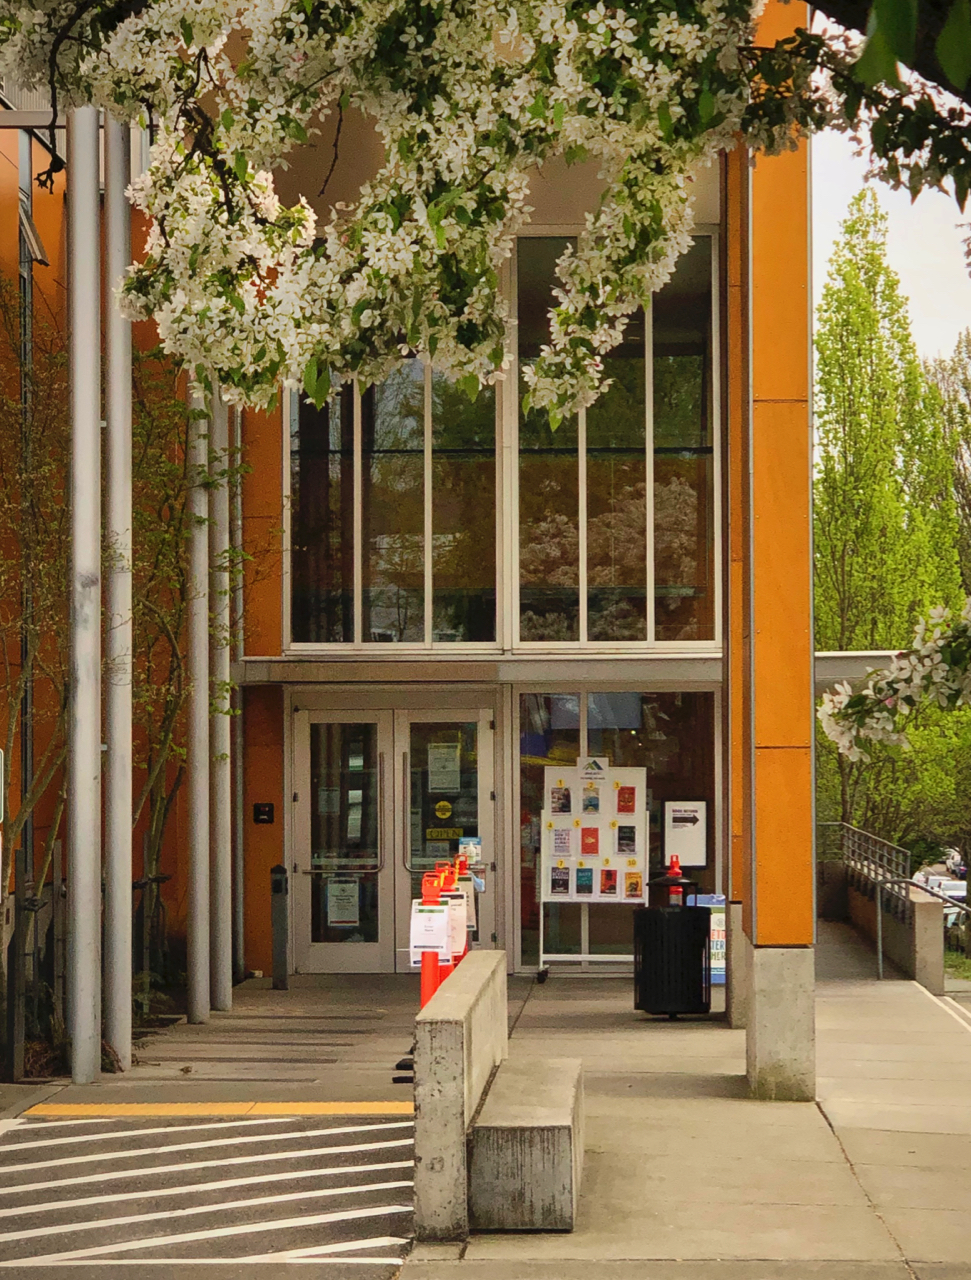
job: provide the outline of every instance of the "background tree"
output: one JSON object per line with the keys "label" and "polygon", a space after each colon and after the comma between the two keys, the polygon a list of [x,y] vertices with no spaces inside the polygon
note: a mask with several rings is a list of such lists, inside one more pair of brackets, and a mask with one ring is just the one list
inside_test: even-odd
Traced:
{"label": "background tree", "polygon": [[954,491],[959,523],[958,553],[964,594],[971,597],[971,329],[967,329],[959,336],[952,356],[937,358],[927,363],[927,373],[941,394],[953,468]]}
{"label": "background tree", "polygon": [[[817,318],[815,533],[816,647],[823,650],[899,649],[909,645],[917,619],[936,605],[960,603],[962,583],[958,552],[960,527],[954,489],[954,466],[944,397],[921,365],[911,335],[906,303],[886,256],[886,220],[871,189],[853,199],[833,255]],[[957,785],[958,773],[971,767],[971,717],[924,710],[910,726],[911,753],[881,746],[868,763],[848,761],[820,734],[819,777],[821,815],[854,823],[894,841],[948,841],[965,822]]]}

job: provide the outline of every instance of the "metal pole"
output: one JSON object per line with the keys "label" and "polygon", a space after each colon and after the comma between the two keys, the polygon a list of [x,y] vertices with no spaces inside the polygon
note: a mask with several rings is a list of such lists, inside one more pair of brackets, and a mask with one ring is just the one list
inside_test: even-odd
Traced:
{"label": "metal pole", "polygon": [[101,829],[101,400],[99,170],[99,119],[95,107],[72,108],[68,123],[68,182],[70,282],[69,301],[72,439],[71,484],[72,577],[70,632],[70,690],[68,822],[71,844],[69,868],[70,918],[70,1009],[72,1044],[72,1078],[75,1083],[92,1083],[100,1073]]}
{"label": "metal pole", "polygon": [[228,412],[216,389],[213,396],[212,425],[210,444],[209,537],[210,597],[212,620],[210,635],[211,706],[210,735],[210,836],[211,840],[210,995],[212,1008],[225,1011],[232,1009],[233,958],[233,873],[231,769],[232,723],[230,699],[230,577],[228,569],[230,542],[228,471],[229,453]]}
{"label": "metal pole", "polygon": [[188,711],[188,792],[189,870],[187,936],[187,1014],[189,1023],[208,1022],[210,1007],[210,979],[209,904],[210,880],[209,853],[209,622],[208,585],[208,502],[206,483],[208,472],[208,434],[202,397],[194,394],[191,401],[192,417],[189,427],[189,456],[190,478],[189,511],[191,524],[189,558],[188,657],[190,688]]}
{"label": "metal pole", "polygon": [[132,975],[132,514],[131,474],[132,440],[131,327],[111,295],[131,261],[130,209],[125,193],[130,181],[130,127],[105,117],[105,218],[107,313],[107,532],[109,555],[108,590],[106,730],[107,756],[105,882],[105,1005],[106,1039],[118,1056],[123,1071],[131,1067]]}
{"label": "metal pole", "polygon": [[883,884],[878,881],[876,892],[877,924],[877,940],[878,981],[883,979],[883,912],[882,908],[883,892]]}
{"label": "metal pole", "polygon": [[[233,721],[233,969],[234,982],[242,982],[245,976],[245,906],[244,781],[243,774],[244,760],[243,703],[242,689],[237,689],[235,697],[235,714]],[[237,477],[233,490],[233,543],[238,554],[242,549],[242,488],[238,477],[241,452],[242,414],[237,410],[233,415],[233,462]],[[243,588],[241,571],[237,562],[233,587],[234,615],[234,649],[236,660],[241,661],[244,652],[243,629]]]}

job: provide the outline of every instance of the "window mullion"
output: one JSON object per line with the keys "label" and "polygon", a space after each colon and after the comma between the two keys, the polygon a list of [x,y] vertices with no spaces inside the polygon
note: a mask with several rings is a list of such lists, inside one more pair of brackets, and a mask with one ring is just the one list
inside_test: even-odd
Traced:
{"label": "window mullion", "polygon": [[424,422],[423,445],[424,532],[424,645],[429,648],[432,643],[433,603],[433,547],[432,438],[432,369],[429,361],[424,366]]}
{"label": "window mullion", "polygon": [[647,625],[646,634],[648,642],[655,643],[655,565],[654,542],[654,452],[653,305],[650,299],[644,309],[645,321],[645,478],[646,541],[646,613]]}
{"label": "window mullion", "polygon": [[362,513],[363,488],[362,437],[362,415],[361,392],[356,379],[353,384],[353,497],[354,506],[353,525],[353,613],[354,643],[360,645],[363,641],[363,603],[362,586],[363,582]]}
{"label": "window mullion", "polygon": [[586,447],[586,408],[581,408],[578,413],[578,549],[579,571],[579,641],[581,645],[587,643],[587,470]]}

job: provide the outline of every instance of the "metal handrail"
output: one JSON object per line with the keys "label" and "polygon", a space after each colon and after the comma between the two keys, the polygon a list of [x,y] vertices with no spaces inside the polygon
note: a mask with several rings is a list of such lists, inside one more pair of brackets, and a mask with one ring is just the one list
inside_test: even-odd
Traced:
{"label": "metal handrail", "polygon": [[[883,928],[882,909],[883,889],[892,885],[908,885],[943,901],[952,907],[956,907],[967,915],[971,915],[971,909],[965,904],[959,902],[940,891],[916,882],[911,878],[898,877],[888,880],[876,880],[878,980],[883,980]],[[912,901],[908,893],[907,900]]]}

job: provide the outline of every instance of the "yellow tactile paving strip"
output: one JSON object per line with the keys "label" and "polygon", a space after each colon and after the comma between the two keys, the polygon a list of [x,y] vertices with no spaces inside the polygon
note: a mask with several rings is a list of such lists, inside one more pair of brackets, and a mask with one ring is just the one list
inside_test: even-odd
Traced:
{"label": "yellow tactile paving strip", "polygon": [[121,1103],[40,1103],[22,1113],[25,1117],[54,1118],[174,1117],[231,1116],[332,1116],[411,1115],[415,1112],[413,1102],[400,1101],[331,1102],[185,1102],[163,1103],[143,1102]]}

